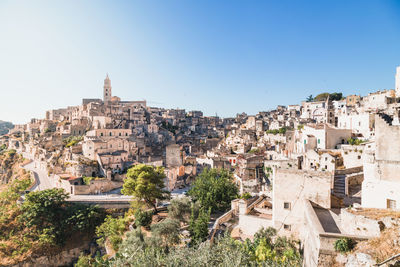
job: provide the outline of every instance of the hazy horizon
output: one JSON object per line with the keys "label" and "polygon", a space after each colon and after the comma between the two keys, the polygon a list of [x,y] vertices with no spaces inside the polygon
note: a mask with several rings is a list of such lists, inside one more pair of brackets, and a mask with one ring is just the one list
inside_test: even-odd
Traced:
{"label": "hazy horizon", "polygon": [[0,1],[0,78],[2,82],[0,113],[0,120],[26,124],[31,118],[43,118],[46,110],[67,107],[81,104],[82,98],[102,98],[102,85],[107,72],[110,76],[114,94],[124,100],[147,100],[149,106],[203,111],[205,115],[218,115],[222,117],[231,117],[242,112],[252,114],[281,105],[298,104],[308,96],[324,92],[341,92],[345,95],[354,94],[364,95],[374,91],[394,88],[395,67],[400,64],[400,2],[394,1],[296,1],[197,1],[25,1]]}

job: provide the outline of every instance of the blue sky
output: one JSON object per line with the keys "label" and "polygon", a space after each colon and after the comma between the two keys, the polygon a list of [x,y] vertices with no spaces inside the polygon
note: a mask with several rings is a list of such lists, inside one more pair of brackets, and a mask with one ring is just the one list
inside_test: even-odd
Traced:
{"label": "blue sky", "polygon": [[279,104],[298,104],[310,94],[315,95],[324,91],[363,95],[376,90],[394,88],[394,77],[395,67],[400,64],[400,1],[382,0],[289,1],[285,0],[269,1],[207,1],[203,0],[115,1],[8,1],[0,0],[0,119],[20,123],[27,122],[31,117],[43,118],[46,110],[80,104],[82,98],[101,98],[103,80],[108,71],[112,82],[113,94],[127,100],[147,100],[149,105],[162,107],[201,110],[208,115],[232,116],[243,111],[251,114],[270,109]]}

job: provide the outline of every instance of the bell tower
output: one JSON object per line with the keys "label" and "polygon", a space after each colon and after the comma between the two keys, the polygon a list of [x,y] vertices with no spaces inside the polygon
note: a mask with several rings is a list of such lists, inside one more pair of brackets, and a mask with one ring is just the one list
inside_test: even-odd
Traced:
{"label": "bell tower", "polygon": [[103,94],[103,100],[104,102],[108,102],[111,101],[112,96],[112,92],[111,81],[107,72],[107,75],[104,81]]}

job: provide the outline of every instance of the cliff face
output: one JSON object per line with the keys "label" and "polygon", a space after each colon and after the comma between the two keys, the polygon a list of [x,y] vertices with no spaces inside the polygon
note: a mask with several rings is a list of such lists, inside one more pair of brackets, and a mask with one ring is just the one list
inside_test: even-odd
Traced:
{"label": "cliff face", "polygon": [[2,187],[2,185],[7,184],[11,181],[17,179],[17,178],[29,175],[25,170],[21,168],[21,164],[25,163],[28,161],[24,159],[23,158],[23,157],[15,152],[15,150],[5,150],[1,152],[0,153],[0,191]]}

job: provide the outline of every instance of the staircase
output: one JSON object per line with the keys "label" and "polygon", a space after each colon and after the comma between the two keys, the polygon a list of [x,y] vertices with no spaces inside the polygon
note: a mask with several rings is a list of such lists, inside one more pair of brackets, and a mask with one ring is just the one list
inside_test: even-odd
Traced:
{"label": "staircase", "polygon": [[335,175],[334,180],[334,184],[333,193],[338,196],[340,197],[344,197],[345,195],[345,180],[346,176],[342,174],[338,175]]}
{"label": "staircase", "polygon": [[393,118],[390,116],[384,113],[378,113],[378,114],[388,125],[392,125]]}

